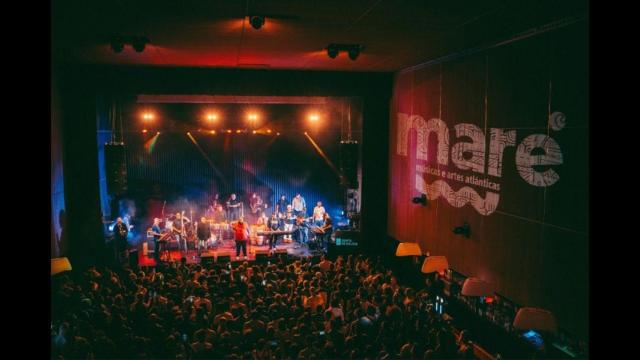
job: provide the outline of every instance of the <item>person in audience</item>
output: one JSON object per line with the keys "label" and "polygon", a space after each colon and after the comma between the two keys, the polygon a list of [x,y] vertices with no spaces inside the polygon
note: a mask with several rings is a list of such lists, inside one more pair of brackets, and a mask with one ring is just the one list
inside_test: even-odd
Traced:
{"label": "person in audience", "polygon": [[209,265],[178,263],[163,263],[151,270],[145,268],[133,269],[126,264],[117,268],[95,267],[82,272],[75,270],[52,277],[52,323],[51,340],[52,358],[173,358],[190,359],[357,358],[381,359],[404,358],[459,358],[470,354],[465,332],[458,340],[447,325],[443,325],[440,316],[427,306],[430,296],[423,290],[412,289],[403,284],[381,262],[361,255],[348,255],[332,262],[323,257],[317,266],[308,258],[293,259],[281,258],[271,264]]}

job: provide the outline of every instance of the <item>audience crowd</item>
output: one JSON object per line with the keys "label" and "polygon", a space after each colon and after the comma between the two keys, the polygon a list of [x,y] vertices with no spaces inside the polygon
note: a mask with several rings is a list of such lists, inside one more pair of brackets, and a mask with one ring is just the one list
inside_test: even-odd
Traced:
{"label": "audience crowd", "polygon": [[144,269],[118,268],[91,268],[85,272],[56,275],[52,280],[52,314],[51,335],[52,359],[138,358],[223,359],[434,359],[473,358],[466,334],[457,339],[450,327],[432,307],[433,295],[426,289],[419,290],[405,286],[379,261],[359,255],[337,258],[335,262],[322,257],[319,262],[306,258],[295,259],[281,258],[270,264],[214,264],[207,266],[179,263],[162,265],[157,268]]}

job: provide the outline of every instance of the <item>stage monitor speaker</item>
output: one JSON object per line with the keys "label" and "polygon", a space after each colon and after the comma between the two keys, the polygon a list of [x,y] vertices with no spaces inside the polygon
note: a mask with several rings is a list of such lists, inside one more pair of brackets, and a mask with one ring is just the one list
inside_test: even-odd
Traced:
{"label": "stage monitor speaker", "polygon": [[205,266],[209,266],[213,264],[214,260],[214,255],[212,254],[208,254],[206,255],[202,255],[201,258],[201,264]]}
{"label": "stage monitor speaker", "polygon": [[255,258],[256,262],[261,263],[266,263],[268,260],[269,255],[269,251],[267,250],[256,250],[255,253]]}
{"label": "stage monitor speaker", "polygon": [[111,195],[121,195],[127,191],[127,172],[125,152],[125,147],[124,143],[107,143],[104,147],[105,166],[107,186],[107,192]]}
{"label": "stage monitor speaker", "polygon": [[358,180],[359,150],[359,145],[357,141],[341,141],[340,150],[340,172],[344,175],[346,182],[346,187],[350,189],[357,189],[359,186]]}
{"label": "stage monitor speaker", "polygon": [[220,263],[229,263],[231,260],[231,255],[224,253],[226,254],[219,254],[217,257],[217,262]]}

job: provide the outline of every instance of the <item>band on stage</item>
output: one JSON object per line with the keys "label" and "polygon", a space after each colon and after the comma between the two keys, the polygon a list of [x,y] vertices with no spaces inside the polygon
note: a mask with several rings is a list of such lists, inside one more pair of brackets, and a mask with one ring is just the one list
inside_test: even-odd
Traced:
{"label": "band on stage", "polygon": [[216,194],[198,219],[191,210],[188,217],[183,210],[167,217],[155,218],[147,233],[147,238],[153,238],[155,245],[154,257],[156,261],[168,260],[169,253],[168,249],[170,244],[182,252],[188,251],[190,247],[200,253],[206,250],[218,248],[232,241],[235,242],[236,258],[239,258],[241,251],[246,260],[247,251],[246,246],[248,241],[257,246],[268,246],[269,251],[276,251],[278,244],[294,242],[298,245],[310,245],[319,250],[325,250],[333,231],[332,220],[319,200],[314,208],[311,215],[307,218],[307,206],[304,198],[298,193],[289,201],[285,195],[281,195],[271,211],[259,194],[253,193],[249,199],[247,212],[243,202],[234,192],[224,203]]}

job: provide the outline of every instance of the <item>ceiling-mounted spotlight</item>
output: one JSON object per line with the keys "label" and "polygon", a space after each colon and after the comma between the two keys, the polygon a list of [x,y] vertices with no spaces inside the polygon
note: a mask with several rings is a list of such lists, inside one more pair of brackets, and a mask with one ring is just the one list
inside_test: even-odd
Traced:
{"label": "ceiling-mounted spotlight", "polygon": [[138,37],[132,40],[132,45],[135,50],[135,51],[139,53],[144,51],[146,44],[150,41],[145,37]]}
{"label": "ceiling-mounted spotlight", "polygon": [[327,54],[330,58],[335,59],[337,56],[339,52],[338,47],[334,44],[327,46]]}
{"label": "ceiling-mounted spotlight", "polygon": [[348,55],[351,60],[355,61],[359,55],[360,53],[360,46],[358,45],[353,45],[348,51]]}
{"label": "ceiling-mounted spotlight", "polygon": [[258,30],[264,25],[265,21],[265,17],[263,16],[251,16],[250,19],[250,23],[253,28],[257,30]]}
{"label": "ceiling-mounted spotlight", "polygon": [[124,48],[124,43],[121,39],[117,38],[114,38],[111,42],[111,48],[113,52],[118,53],[122,52]]}

